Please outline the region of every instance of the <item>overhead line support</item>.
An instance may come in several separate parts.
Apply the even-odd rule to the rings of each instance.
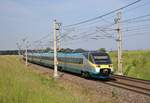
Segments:
[[[121,12],[118,12],[117,14],[117,18],[115,20],[116,26],[117,36],[116,43],[117,41],[118,55],[118,61],[117,59],[118,63],[118,73],[119,75],[123,75],[123,69],[122,62],[123,64],[122,53],[122,37],[121,26],[120,28],[121,24],[120,26],[121,20]]]
[[[56,79],[58,76],[57,63],[58,65],[57,56],[57,30],[59,29],[57,25],[57,21],[55,19],[53,22],[54,36],[54,49],[53,47],[54,51],[54,72],[53,77]]]

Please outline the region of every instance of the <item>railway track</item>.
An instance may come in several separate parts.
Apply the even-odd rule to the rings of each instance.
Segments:
[[[150,96],[150,81],[146,80],[144,80],[128,77],[124,76],[114,75],[113,78],[113,80],[106,82],[104,83],[106,84],[117,87],[132,91],[138,93],[143,94],[149,96]]]
[[[93,79],[87,81],[87,80],[84,81],[88,82],[91,81],[91,83],[90,83],[88,84],[91,84],[92,83],[93,84],[92,82],[98,82],[95,84],[99,84],[97,83],[99,82],[112,86],[125,89],[131,91],[141,94],[146,95],[150,97],[150,81],[147,80],[143,80],[129,77],[116,75],[113,75],[113,79],[108,81],[97,80]],[[78,84],[77,82],[77,81],[74,81],[73,81],[75,78],[82,79],[80,80],[78,81],[80,83],[79,84],[81,83],[79,81],[80,81],[85,80],[80,77],[82,76],[78,75],[69,73],[64,72],[63,74],[62,72],[62,76],[65,78],[63,79],[74,82]],[[68,77],[64,77],[64,74],[66,74],[70,76],[68,79]],[[72,78],[74,79],[71,79]]]
[[[117,78],[127,80],[139,82],[145,84],[149,84],[150,86],[150,80],[144,80],[131,77],[123,76],[117,75],[113,75],[113,78]]]

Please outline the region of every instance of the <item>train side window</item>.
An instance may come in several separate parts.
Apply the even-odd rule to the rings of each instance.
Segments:
[[[75,58],[75,63],[79,63],[80,61],[80,59],[79,58]]]
[[[79,64],[83,64],[83,59],[80,59],[79,62]]]
[[[78,63],[78,58],[74,58],[74,63]]]
[[[65,57],[62,57],[61,59],[64,63],[65,61]]]

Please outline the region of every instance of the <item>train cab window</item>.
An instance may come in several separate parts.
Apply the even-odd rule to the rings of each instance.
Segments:
[[[104,55],[106,56],[93,56],[95,64],[111,64],[111,61],[108,55]]]

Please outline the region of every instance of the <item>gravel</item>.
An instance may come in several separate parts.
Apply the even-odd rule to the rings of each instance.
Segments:
[[[77,87],[81,88],[78,91],[78,88],[75,88],[78,94],[78,92],[86,98],[84,99],[88,99],[89,103],[150,103],[150,96],[148,96],[140,94],[124,89],[112,86],[107,84],[108,81],[100,80],[91,80],[85,79],[81,77],[78,75],[68,73],[64,72],[59,72],[60,78],[59,76],[59,81],[65,84],[68,83],[70,83],[70,87],[71,85],[73,89],[74,84]],[[48,68],[33,64],[30,64],[31,68],[32,66],[34,70],[38,70],[38,72],[42,75],[49,75],[51,78],[53,75],[53,70]]]

